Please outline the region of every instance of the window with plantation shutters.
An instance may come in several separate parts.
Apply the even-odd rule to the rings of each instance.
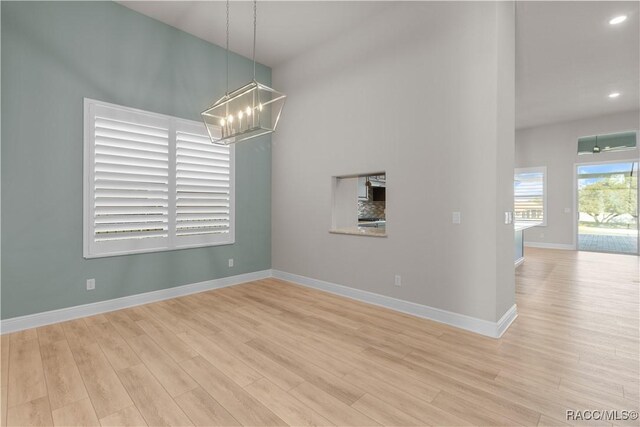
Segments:
[[[514,209],[516,221],[523,222],[536,222],[546,226],[546,167],[533,167],[516,169],[514,177]]]
[[[84,123],[85,129],[84,180],[84,257],[89,258],[234,243],[233,191],[234,187],[234,147],[211,144],[205,126],[201,123],[85,99]]]
[[[223,237],[229,235],[231,218],[231,169],[230,146],[213,145],[203,125],[178,120],[176,127],[176,240],[179,245],[208,241],[217,235]]]

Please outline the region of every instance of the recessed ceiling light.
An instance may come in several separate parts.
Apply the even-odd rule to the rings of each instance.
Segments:
[[[618,92],[613,92],[608,95],[609,98],[616,98],[620,96],[620,93]]]
[[[609,22],[611,25],[615,25],[619,24],[623,22],[627,19],[627,16],[625,15],[621,15],[611,19]]]

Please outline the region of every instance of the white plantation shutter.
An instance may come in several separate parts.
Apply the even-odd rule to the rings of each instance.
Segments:
[[[86,99],[85,104],[85,129],[84,254],[86,258],[234,243],[233,195],[233,161],[234,149],[211,144],[203,124]]]
[[[231,153],[233,147],[212,144],[205,127],[202,123],[196,123],[179,120],[176,124],[176,244],[180,246],[187,244],[195,244],[211,241],[226,241],[231,233],[231,187],[232,183],[231,164]]]
[[[514,177],[514,207],[515,217],[517,221],[530,222],[542,222],[544,226],[546,223],[546,167],[538,167],[534,168],[528,168],[516,169]]]

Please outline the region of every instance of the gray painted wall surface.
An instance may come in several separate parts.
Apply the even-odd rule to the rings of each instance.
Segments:
[[[525,242],[570,245],[575,245],[574,216],[576,212],[574,201],[575,184],[574,179],[574,167],[575,163],[604,162],[615,160],[639,159],[639,149],[627,151],[603,153],[596,155],[577,155],[577,141],[579,137],[600,134],[605,134],[631,130],[640,130],[640,111],[630,112],[548,125],[520,130],[516,131],[516,167],[528,167],[547,166],[547,225],[527,229],[524,233]],[[564,208],[569,208],[569,212],[565,212]]]
[[[288,94],[287,114],[273,138],[273,221],[272,244],[273,268],[487,320],[496,321],[514,303],[513,228],[502,223],[503,212],[513,206],[513,4],[508,2],[406,2],[346,33],[273,70],[274,85]],[[388,239],[331,234],[331,176],[386,171],[386,214]],[[452,211],[462,211],[462,225],[451,224]],[[394,286],[394,274],[402,274],[402,287]]]
[[[496,179],[495,183],[497,187],[496,194],[495,218],[497,242],[496,247],[496,320],[500,319],[515,303],[515,277],[513,268],[514,250],[513,242],[514,234],[512,227],[504,224],[504,212],[513,210],[513,170],[515,151],[515,21],[515,3],[503,2],[496,5],[497,47],[497,96],[496,119],[497,132]]]
[[[237,146],[236,181],[236,245],[224,246],[86,260],[82,256],[82,138],[83,98],[86,97],[198,121],[199,112],[225,91],[225,55],[223,49],[132,11],[113,2],[2,2],[2,114],[2,306],[2,319],[88,303],[270,268],[271,264],[271,148],[270,137]],[[231,89],[247,82],[253,75],[249,59],[231,54]],[[258,79],[270,84],[270,68],[258,65]],[[85,291],[85,280],[96,277],[97,289],[91,292]],[[227,258],[235,258],[235,268],[227,268]]]

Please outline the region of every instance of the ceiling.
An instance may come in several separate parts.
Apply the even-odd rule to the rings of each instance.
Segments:
[[[390,3],[382,1],[269,1],[259,0],[257,7],[257,38],[256,61],[271,67],[278,65],[354,27],[359,23],[389,7]],[[224,47],[226,42],[226,10],[224,1],[117,1],[122,5],[203,39]],[[250,58],[252,54],[253,34],[253,2],[233,0],[230,4],[230,50]]]
[[[637,110],[639,105],[640,51],[639,2],[578,1],[528,2],[521,1],[516,3],[516,128],[522,128],[625,111]],[[258,2],[258,41],[256,57],[258,62],[274,67],[349,30],[360,23],[394,6],[392,1],[262,1]],[[174,27],[221,46],[225,46],[225,1],[118,1],[123,5]],[[231,1],[230,50],[251,58],[252,48],[252,3],[247,1]],[[611,26],[608,19],[621,14],[629,15],[627,21],[617,26]],[[621,93],[620,97],[611,100],[607,95],[615,91]]]
[[[597,116],[639,109],[640,51],[639,2],[570,2],[517,2],[516,9],[516,122],[518,128],[530,127],[543,124]],[[608,22],[612,17],[625,14],[629,18],[620,25],[612,26]],[[614,99],[608,98],[608,93],[619,92],[620,96]]]

